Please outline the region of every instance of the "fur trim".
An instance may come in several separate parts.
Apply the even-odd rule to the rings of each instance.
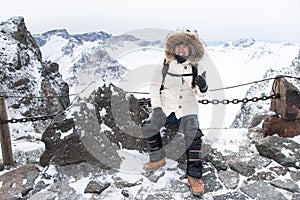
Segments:
[[[174,32],[169,34],[167,37],[165,45],[165,49],[166,61],[168,63],[173,59],[175,58],[175,52],[174,54],[175,46],[180,43],[184,43],[188,45],[189,46],[190,54],[188,58],[189,61],[194,64],[200,61],[204,54],[204,47],[203,43],[199,40],[198,36],[194,33],[186,31],[177,31],[179,32]]]

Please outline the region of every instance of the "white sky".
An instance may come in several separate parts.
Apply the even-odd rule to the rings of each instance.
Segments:
[[[66,28],[70,34],[79,33],[84,33],[94,31],[104,31],[114,34],[119,34],[137,29],[146,28],[158,28],[162,29],[175,30],[179,28],[186,28],[192,30],[198,30],[199,36],[205,39],[233,40],[243,37],[253,37],[257,40],[266,40],[300,42],[300,0],[180,0],[80,0],[0,0],[0,21],[2,22],[14,16],[23,16],[28,30],[32,33],[42,33],[50,30]]]

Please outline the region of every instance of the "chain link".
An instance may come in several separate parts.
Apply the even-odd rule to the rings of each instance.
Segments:
[[[50,119],[54,119],[56,115],[49,115],[47,116],[33,117],[27,118],[13,119],[5,120],[1,119],[0,122],[1,124],[16,123],[34,122],[37,121],[45,121]]]
[[[264,101],[269,99],[273,99],[280,98],[280,94],[278,92],[277,94],[273,94],[269,96],[255,97],[251,98],[235,99],[230,100],[226,99],[222,100],[213,99],[215,100],[202,99],[204,100],[199,100],[198,103],[205,104],[210,104],[210,103],[214,105],[221,104],[228,104],[233,103],[231,104],[245,103],[243,104],[250,102],[255,102],[263,100]]]

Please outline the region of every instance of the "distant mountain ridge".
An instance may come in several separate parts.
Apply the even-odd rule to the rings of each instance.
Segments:
[[[48,39],[53,36],[56,36],[61,37],[66,39],[70,39],[73,38],[77,40],[79,42],[77,43],[83,44],[84,40],[86,42],[93,42],[99,40],[104,40],[108,38],[112,37],[112,34],[109,34],[102,31],[96,32],[91,32],[82,34],[78,34],[70,35],[67,31],[66,29],[58,29],[54,30],[51,30],[41,34],[33,34],[33,36],[39,47],[41,47],[46,44]]]
[[[87,73],[94,76],[92,79],[100,80],[117,79],[128,70],[125,67],[121,65],[108,54],[102,47],[107,43],[115,42],[119,40],[133,40],[132,37],[127,36],[122,38],[114,37],[110,34],[101,31],[70,35],[64,28],[59,30],[54,30],[48,31],[42,34],[38,34],[34,35],[35,40],[43,52],[43,58],[46,60],[50,60],[59,64],[62,73],[66,76],[65,79],[71,87],[72,86],[76,85],[78,73]],[[51,48],[46,46],[51,42]]]

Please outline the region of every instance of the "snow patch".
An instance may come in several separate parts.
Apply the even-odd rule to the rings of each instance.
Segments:
[[[247,140],[247,136],[248,130],[246,129],[227,129],[219,130],[221,129],[218,129],[214,130],[205,130],[203,131],[204,135],[203,141],[208,144],[210,144],[212,148],[215,148],[223,154],[234,152],[238,152],[240,147],[241,146],[245,144]]]
[[[75,189],[78,194],[84,194],[84,191],[86,187],[91,179],[91,177],[84,177],[77,181],[72,181],[74,180],[70,179],[70,183],[69,186]]]
[[[112,129],[105,124],[103,122],[100,126],[100,131],[102,132],[107,131],[112,132]]]

